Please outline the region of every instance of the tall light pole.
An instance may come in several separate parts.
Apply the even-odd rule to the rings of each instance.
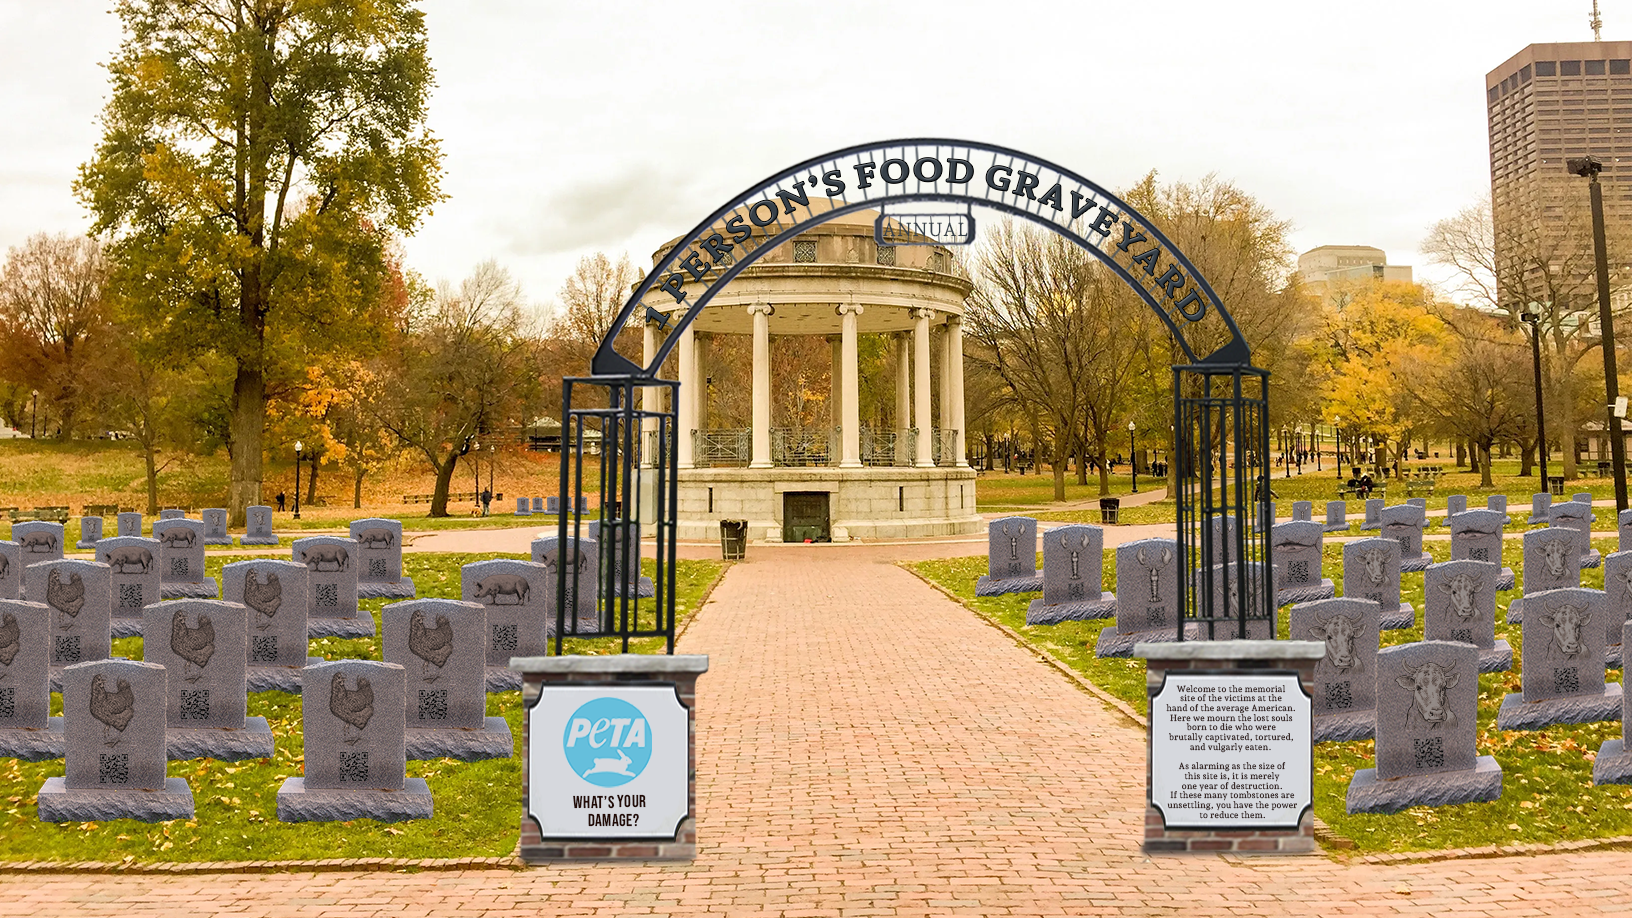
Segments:
[[[1625,460],[1625,445],[1619,419],[1615,414],[1614,407],[1619,397],[1613,324],[1611,310],[1606,238],[1601,187],[1598,176],[1603,164],[1593,156],[1567,160],[1568,170],[1575,175],[1588,178],[1593,226],[1600,327],[1606,390],[1606,432],[1610,440],[1618,512],[1628,508]]]
[[[1531,303],[1521,317],[1521,321],[1530,326],[1533,362],[1534,397],[1538,436],[1537,440],[1541,491],[1549,490],[1548,475],[1548,453],[1545,427],[1539,331],[1540,311],[1533,308],[1539,304]]]
[[[1342,477],[1343,464],[1342,447],[1341,424],[1341,416],[1334,416],[1335,427],[1334,452],[1337,478],[1341,481]]]
[[[1283,478],[1289,478],[1291,461],[1290,452],[1290,440],[1288,428],[1284,424],[1280,430],[1280,436],[1282,444],[1283,462]]]
[[[1130,435],[1130,470],[1132,478],[1132,493],[1138,493],[1137,484],[1137,464],[1135,456],[1135,437],[1136,423],[1131,419],[1128,423],[1127,428]]]
[[[300,519],[300,494],[301,488],[300,479],[303,445],[298,439],[295,445],[295,480],[293,514],[294,519]]]

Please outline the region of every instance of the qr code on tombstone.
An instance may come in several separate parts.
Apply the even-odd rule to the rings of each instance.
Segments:
[[[99,784],[129,784],[129,753],[99,753]]]
[[[319,607],[332,608],[338,608],[339,604],[338,593],[338,584],[330,583],[320,583],[315,585],[315,605]]]
[[[251,662],[260,663],[275,663],[278,659],[278,640],[276,635],[269,636],[251,636]]]
[[[492,650],[500,652],[514,652],[517,648],[517,638],[518,626],[514,624],[499,625],[495,624],[492,628]]]
[[[343,783],[365,783],[369,781],[368,754],[365,750],[350,753],[344,752],[339,753],[339,765],[338,780]]]
[[[386,559],[376,558],[372,558],[368,560],[368,575],[371,577],[385,577],[389,576],[389,566]]]
[[[1068,596],[1073,599],[1082,599],[1085,595],[1084,583],[1079,582],[1068,583]]]
[[[1573,694],[1580,691],[1578,668],[1574,667],[1565,667],[1553,669],[1554,691],[1561,694]]]
[[[1459,642],[1471,644],[1475,643],[1472,629],[1452,629],[1450,633],[1450,639],[1455,642]]]
[[[0,718],[9,719],[15,717],[15,688],[8,688],[0,689]]]
[[[188,559],[184,557],[173,557],[169,559],[170,561],[170,573],[175,576],[189,576],[189,568]]]
[[[53,663],[64,664],[70,664],[82,662],[81,640],[79,635],[70,636],[55,636],[53,650]]]
[[[207,720],[210,716],[210,691],[206,689],[199,690],[180,690],[179,719]]]
[[[418,693],[418,720],[422,721],[431,720],[446,720],[448,711],[448,689],[430,690],[420,689]]]
[[[122,609],[141,609],[144,604],[142,583],[125,583],[119,585],[118,607]]]
[[[1402,536],[1398,539],[1403,556],[1404,555],[1409,555],[1411,550],[1411,538],[1408,536]]]
[[[1289,568],[1289,576],[1291,581],[1301,583],[1309,580],[1309,562],[1306,560],[1290,561]]]
[[[1161,625],[1166,623],[1167,619],[1165,612],[1165,606],[1146,606],[1146,612],[1147,624],[1152,625]]]
[[[1353,706],[1351,682],[1350,681],[1325,683],[1325,706],[1327,710],[1335,710],[1348,709]]]
[[[1423,769],[1435,769],[1442,768],[1445,763],[1443,744],[1443,737],[1434,737],[1426,739],[1413,739],[1415,767]]]
[[[1489,549],[1484,547],[1470,549],[1469,556],[1471,560],[1489,562]]]

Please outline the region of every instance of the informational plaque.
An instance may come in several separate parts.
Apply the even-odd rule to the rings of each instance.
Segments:
[[[689,713],[671,686],[627,687],[545,684],[528,715],[529,815],[537,821],[542,838],[637,839],[673,839],[681,821],[689,815]]]
[[[1261,828],[1297,828],[1305,808],[1312,805],[1311,750],[1311,704],[1296,675],[1190,675],[1169,671],[1159,692],[1151,698],[1150,733],[1150,803],[1161,810],[1168,829]]]

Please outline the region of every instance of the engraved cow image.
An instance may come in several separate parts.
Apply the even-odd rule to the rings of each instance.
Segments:
[[[1160,550],[1159,559],[1147,557],[1146,549],[1142,546],[1135,552],[1138,563],[1148,569],[1149,601],[1153,603],[1160,602],[1159,588],[1161,569],[1173,561],[1173,552],[1171,548],[1164,545]]]
[[[1379,586],[1383,584],[1385,579],[1387,554],[1382,548],[1371,548],[1362,552],[1359,557],[1367,577],[1374,586]]]
[[[54,553],[57,547],[57,538],[54,533],[46,532],[35,532],[25,534],[17,540],[26,552],[33,554],[49,554]]]
[[[1430,661],[1423,664],[1410,673],[1397,677],[1396,684],[1413,692],[1413,702],[1406,713],[1407,725],[1415,714],[1432,729],[1456,726],[1456,716],[1446,705],[1446,693],[1458,684],[1459,678],[1455,672],[1435,662]]]
[[[1540,620],[1551,628],[1548,650],[1549,657],[1561,657],[1566,660],[1575,660],[1583,651],[1585,646],[1581,639],[1583,629],[1592,619],[1591,613],[1586,607],[1562,603],[1547,603]]]
[[[301,549],[301,560],[312,572],[343,572],[349,569],[349,554],[344,546],[336,545],[325,545],[321,546],[305,547]]]
[[[1474,606],[1481,580],[1467,573],[1460,573],[1438,585],[1439,589],[1447,595],[1451,609],[1458,618],[1464,621],[1472,619],[1475,614]]]
[[[371,528],[360,531],[358,537],[361,547],[369,549],[390,549],[395,541],[395,534],[391,529],[383,528]]]
[[[149,549],[138,546],[126,546],[107,551],[103,556],[103,560],[117,574],[145,574],[151,571],[153,555]]]
[[[194,546],[196,536],[192,529],[183,527],[175,527],[164,531],[159,538],[164,547],[171,549],[190,548]]]
[[[511,574],[493,574],[476,582],[473,600],[490,605],[525,604],[529,601],[530,584],[525,576]],[[509,601],[504,598],[509,596],[514,601]]]
[[[1355,639],[1359,630],[1359,617],[1336,614],[1324,619],[1316,612],[1316,624],[1310,631],[1312,636],[1325,642],[1325,655],[1322,661],[1340,673],[1357,672],[1362,669],[1360,657],[1355,653]]]
[[[1540,545],[1547,573],[1554,577],[1561,577],[1565,575],[1566,560],[1572,546],[1572,540],[1569,536],[1547,540]]]
[[[1625,592],[1624,601],[1632,601],[1632,564],[1621,568],[1617,571],[1616,578],[1617,586],[1612,586],[1606,580],[1606,590],[1621,590]],[[0,565],[0,576],[4,576],[4,567]]]

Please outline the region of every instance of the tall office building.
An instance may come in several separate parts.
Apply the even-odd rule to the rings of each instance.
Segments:
[[[1592,277],[1590,224],[1586,220],[1588,195],[1587,180],[1568,173],[1565,160],[1591,154],[1602,161],[1606,221],[1614,232],[1632,217],[1632,42],[1532,43],[1486,76],[1497,268],[1502,299],[1558,297],[1570,301],[1559,305],[1566,311],[1592,308],[1596,301]]]

